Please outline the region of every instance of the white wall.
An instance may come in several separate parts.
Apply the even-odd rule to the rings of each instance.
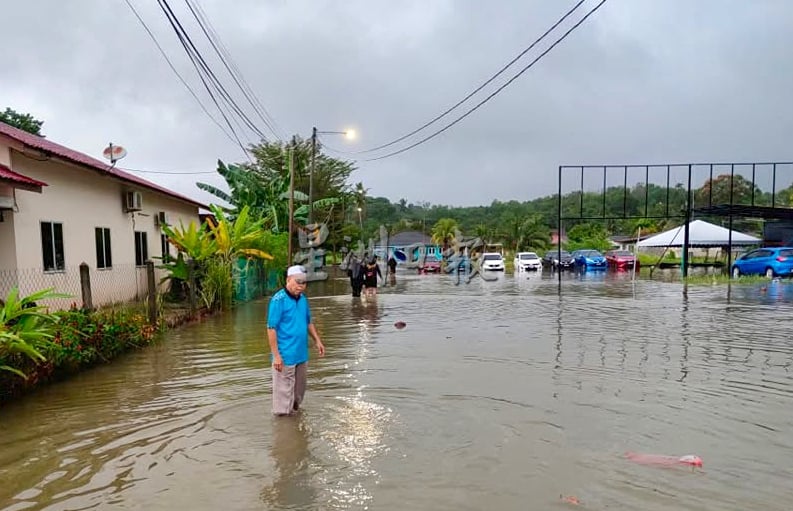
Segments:
[[[59,291],[71,294],[75,303],[80,304],[79,265],[84,261],[91,269],[92,293],[95,305],[125,301],[146,295],[145,270],[135,267],[134,230],[147,232],[149,258],[161,256],[159,227],[155,223],[157,211],[166,211],[172,222],[199,222],[197,206],[130,184],[92,170],[53,159],[42,162],[30,159],[12,150],[12,167],[15,171],[48,184],[40,194],[18,192],[17,199],[19,210],[14,219],[14,230],[16,241],[16,265],[20,273],[20,287],[27,292],[48,287],[56,287]],[[40,225],[42,221],[62,222],[66,271],[44,274]],[[95,232],[96,227],[108,227],[111,233],[112,269],[97,270]],[[123,205],[124,193],[129,190],[140,191],[143,197],[143,210],[135,213],[125,212]],[[69,299],[59,305],[69,305]]]

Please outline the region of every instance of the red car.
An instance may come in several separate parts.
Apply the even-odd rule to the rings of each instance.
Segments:
[[[426,258],[422,265],[419,268],[419,273],[435,273],[440,272],[441,266],[440,262],[436,259],[432,258]]]
[[[636,271],[639,271],[640,267],[640,263],[632,252],[624,250],[613,250],[606,252],[605,256],[608,266],[620,270],[624,270],[633,269],[635,264]]]

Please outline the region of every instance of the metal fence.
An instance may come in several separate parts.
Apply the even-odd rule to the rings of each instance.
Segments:
[[[278,272],[266,266],[262,261],[256,260],[248,261],[244,259],[239,259],[237,265],[235,272],[236,279],[235,286],[235,300],[242,302],[250,301],[265,296],[278,287]]]
[[[64,309],[83,306],[82,286],[79,266],[68,266],[64,270],[55,272],[44,272],[41,268],[12,270],[0,270],[0,297],[5,297],[12,288],[18,288],[22,297],[44,289],[52,289],[57,293],[66,295],[68,297],[46,300],[41,303],[55,309]],[[89,268],[90,288],[94,307],[121,303],[143,301],[148,295],[148,289],[146,273],[146,267],[138,267],[134,265],[120,265],[107,269]],[[161,279],[162,272],[155,270],[157,283]]]
[[[39,268],[12,270],[0,270],[0,299],[6,296],[12,288],[18,288],[22,297],[44,289],[52,289],[56,292],[67,296],[42,301],[41,305],[45,305],[54,310],[84,307],[83,297],[86,289],[90,290],[92,308],[116,304],[146,301],[149,295],[147,268],[131,265],[119,265],[106,269],[98,269],[88,266],[86,282],[82,282],[80,266],[68,266],[64,270],[55,272],[46,272]],[[241,259],[235,269],[235,300],[243,302],[260,298],[272,292],[278,285],[278,272],[266,266],[261,261],[248,261]],[[167,291],[168,283],[162,281],[166,274],[164,270],[154,269],[154,279],[157,295]]]

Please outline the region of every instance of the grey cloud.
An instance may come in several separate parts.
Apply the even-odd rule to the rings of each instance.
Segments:
[[[493,200],[524,200],[556,192],[556,169],[559,164],[705,160],[763,160],[787,157],[793,114],[788,92],[793,89],[793,70],[787,61],[792,40],[793,5],[783,1],[611,1],[532,69],[477,112],[436,139],[402,155],[377,162],[360,161],[354,179],[364,181],[374,195],[451,204],[485,204]],[[361,137],[355,145],[328,134],[327,145],[342,150],[357,150],[385,142],[415,128],[461,98],[533,40],[573,4],[547,1],[453,2],[210,1],[201,0],[205,12],[285,136],[309,136],[312,125],[329,131],[355,126]],[[4,73],[0,83],[2,103],[42,117],[49,138],[96,156],[109,140],[129,148],[125,166],[153,170],[210,171],[217,160],[240,161],[242,152],[209,121],[170,70],[123,1],[41,0],[11,3],[4,11]],[[210,109],[210,102],[155,3],[132,0],[180,70]],[[144,175],[148,178],[205,201],[210,198],[193,186],[196,180],[222,184],[216,176]],[[207,58],[211,51],[181,1],[170,1]],[[217,60],[210,59],[217,74],[226,77]]]

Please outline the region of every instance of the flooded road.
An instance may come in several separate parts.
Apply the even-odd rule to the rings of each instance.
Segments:
[[[783,511],[793,507],[793,341],[790,335],[793,287],[786,283],[733,287],[728,300],[725,286],[691,287],[684,298],[681,285],[609,275],[565,276],[561,298],[550,274],[500,275],[498,281],[456,285],[448,276],[399,275],[396,287],[384,288],[376,299],[352,299],[343,280],[309,285],[313,314],[329,352],[325,359],[312,358],[305,411],[296,418],[274,419],[270,414],[270,378],[264,326],[266,302],[243,305],[237,311],[171,332],[161,344],[128,356],[0,409],[0,509],[83,510],[217,509],[234,510],[295,509],[478,509],[745,510]],[[648,466],[625,459],[626,451],[680,456],[693,453],[705,460],[703,469]],[[559,495],[578,497],[580,506],[563,503]],[[405,321],[407,328],[395,329],[395,321]]]

